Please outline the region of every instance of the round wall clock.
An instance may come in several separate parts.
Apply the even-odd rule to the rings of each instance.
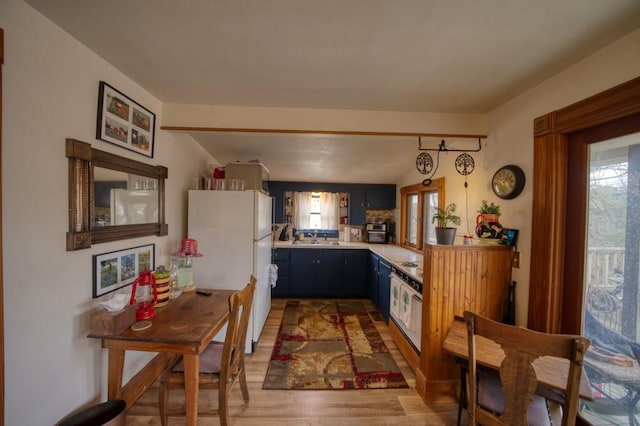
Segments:
[[[524,188],[525,182],[525,175],[523,171],[520,167],[513,165],[507,165],[500,168],[494,175],[491,182],[493,192],[501,199],[512,199],[518,196]]]

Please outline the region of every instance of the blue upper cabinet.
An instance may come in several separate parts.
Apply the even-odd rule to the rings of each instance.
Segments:
[[[366,192],[366,209],[390,210],[396,207],[396,185],[372,185],[367,187]]]
[[[283,206],[284,198],[284,190],[283,185],[279,182],[269,182],[269,193],[272,198],[273,196],[273,223],[284,223],[284,204]]]
[[[350,198],[349,223],[352,225],[364,225],[366,221],[366,189],[363,187],[359,187],[351,189],[350,193]]]
[[[324,183],[290,182],[272,181],[269,184],[270,195],[274,198],[274,222],[279,223],[284,223],[284,193],[288,191],[319,191],[349,193],[349,224],[354,225],[365,225],[366,221],[366,210],[390,210],[396,208],[396,185],[390,184],[358,184]]]

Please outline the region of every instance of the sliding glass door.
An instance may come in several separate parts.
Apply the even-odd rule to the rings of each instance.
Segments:
[[[582,415],[593,424],[640,425],[640,368],[638,364],[640,353],[639,289],[640,253],[640,132],[611,139],[589,144],[588,153],[587,212],[584,267],[583,334],[591,340],[591,346],[585,358],[584,367],[592,387],[595,401],[583,404]]]

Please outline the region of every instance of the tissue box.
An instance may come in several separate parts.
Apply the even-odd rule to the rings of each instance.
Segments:
[[[124,309],[118,312],[109,312],[105,309],[101,308],[92,314],[90,324],[90,334],[98,336],[115,335],[120,333],[128,328],[136,322],[136,305],[127,305]]]

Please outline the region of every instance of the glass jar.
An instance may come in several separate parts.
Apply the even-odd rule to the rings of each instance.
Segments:
[[[182,292],[186,292],[195,290],[195,286],[193,282],[193,274],[192,257],[187,254],[182,257],[178,258],[178,285]]]
[[[178,281],[178,258],[172,257],[170,264],[170,285],[169,298],[172,299],[178,298],[182,294],[182,290],[179,286]]]

